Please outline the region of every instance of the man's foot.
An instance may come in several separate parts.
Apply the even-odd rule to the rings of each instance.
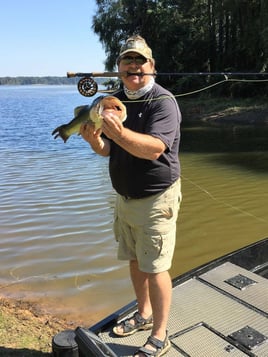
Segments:
[[[153,325],[153,321],[152,316],[146,319],[143,318],[139,313],[140,312],[136,312],[133,316],[124,320],[114,327],[113,330],[114,333],[119,336],[127,336],[131,335],[140,330],[147,330],[152,329]]]
[[[171,346],[171,344],[168,338],[168,332],[164,341],[162,341],[152,336],[149,336],[144,346],[140,348],[135,352],[134,357],[158,357],[162,356],[168,352]]]

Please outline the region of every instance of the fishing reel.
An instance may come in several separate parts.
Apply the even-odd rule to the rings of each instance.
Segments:
[[[95,95],[98,91],[98,85],[94,79],[90,77],[82,77],[78,82],[77,87],[80,94],[86,97],[90,97]]]
[[[79,73],[71,72],[67,72],[67,76],[68,78],[77,77],[81,77],[81,78],[78,82],[77,87],[80,94],[86,97],[90,97],[95,95],[98,91],[98,86],[97,82],[92,78],[94,77],[102,77],[106,78],[115,77],[119,77],[119,79],[122,75],[126,75],[126,73],[110,72],[95,72],[89,73],[77,72]],[[110,90],[104,91],[106,90],[103,90],[99,92],[110,92]]]

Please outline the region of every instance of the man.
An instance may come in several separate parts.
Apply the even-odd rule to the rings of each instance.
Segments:
[[[113,330],[116,335],[125,336],[135,333],[140,330],[152,329],[151,334],[144,346],[137,351],[134,356],[161,356],[169,350],[170,344],[167,333],[167,326],[171,300],[172,288],[171,279],[168,271],[171,266],[175,245],[177,216],[181,199],[180,176],[180,168],[178,156],[179,147],[181,114],[176,101],[172,94],[154,82],[155,64],[151,50],[144,39],[139,36],[131,36],[122,47],[117,62],[119,72],[123,73],[122,78],[123,88],[113,94],[125,103],[127,110],[127,120],[122,124],[116,115],[110,111],[103,112],[104,123],[101,130],[96,131],[88,124],[83,124],[80,129],[82,137],[89,143],[94,151],[103,156],[110,156],[109,167],[112,184],[117,193],[115,212],[114,232],[116,239],[119,243],[118,252],[118,259],[129,260],[130,273],[138,304],[138,311],[130,318],[119,323]]]

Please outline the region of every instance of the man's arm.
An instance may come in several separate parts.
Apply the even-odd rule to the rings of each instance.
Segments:
[[[147,134],[138,133],[124,127],[120,120],[116,116],[109,112],[105,113],[103,111],[104,120],[102,128],[103,131],[106,136],[132,155],[142,159],[155,160],[165,151],[166,147],[163,141],[157,138]]]

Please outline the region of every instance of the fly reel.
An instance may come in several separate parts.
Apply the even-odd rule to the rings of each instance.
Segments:
[[[67,77],[69,78],[78,77],[82,77],[79,81],[77,85],[78,90],[80,94],[86,97],[90,97],[95,95],[98,91],[98,86],[97,82],[91,77],[102,77],[106,78],[115,77],[119,77],[126,76],[128,72],[121,72],[123,73],[115,72],[93,72],[89,73],[79,72],[67,72]]]
[[[97,93],[98,89],[98,85],[94,79],[90,77],[84,77],[79,80],[77,85],[79,93],[82,95],[86,97],[90,97],[95,95]]]

